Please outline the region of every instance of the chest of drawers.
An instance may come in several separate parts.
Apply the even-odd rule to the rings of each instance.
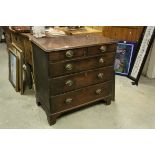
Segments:
[[[42,106],[46,113],[50,125],[55,124],[57,118],[63,113],[95,102],[100,100],[104,100],[106,104],[110,104],[112,98],[114,93],[114,72],[113,68],[115,56],[116,46],[116,42],[114,41],[99,35],[81,35],[77,36],[71,36],[51,38],[44,38],[38,39],[32,38],[33,55],[34,67],[34,72],[36,91],[36,96],[37,104]]]

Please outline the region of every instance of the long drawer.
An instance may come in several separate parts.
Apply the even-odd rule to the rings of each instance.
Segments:
[[[112,80],[113,75],[114,71],[113,66],[109,66],[111,67],[101,67],[103,68],[87,71],[85,71],[80,73],[76,73],[74,74],[61,77],[54,78],[50,80],[50,94],[52,95],[56,95],[60,94],[77,89],[94,84],[95,84],[107,81]]]
[[[112,82],[110,81],[108,82],[102,83],[95,85],[83,88],[84,89],[81,89],[67,93],[66,93],[62,95],[58,95],[53,97],[52,96],[50,100],[51,104],[51,111],[53,112],[57,112],[69,109],[74,108],[77,106],[88,103],[88,102],[92,102],[96,100],[101,99],[107,96],[111,95],[111,90]]]
[[[51,77],[55,77],[68,74],[74,73],[87,70],[93,69],[106,66],[112,66],[114,61],[115,53],[113,52],[108,52],[110,53],[105,53],[101,55],[97,56],[90,57],[82,59],[78,59],[69,61],[65,61],[56,63],[50,63],[49,66],[49,76]]]

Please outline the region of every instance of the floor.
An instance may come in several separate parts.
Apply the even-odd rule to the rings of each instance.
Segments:
[[[155,80],[151,80],[141,76],[140,82],[138,87],[131,85],[131,80],[125,77],[116,76],[116,101],[111,104],[112,105],[106,106],[103,104],[98,104],[61,117],[58,119],[56,124],[52,126],[49,126],[46,117],[45,113],[42,108],[36,105],[34,91],[27,89],[23,96],[16,92],[8,80],[8,57],[5,44],[1,42],[0,47],[0,69],[1,73],[0,78],[0,128],[49,128],[53,129],[72,128],[115,128],[155,128]]]

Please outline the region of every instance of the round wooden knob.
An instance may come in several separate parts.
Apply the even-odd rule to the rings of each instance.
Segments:
[[[72,64],[67,64],[65,67],[66,70],[68,71],[72,70],[73,66]]]
[[[97,89],[96,92],[97,96],[98,95],[102,93],[102,90],[101,89]]]
[[[72,102],[72,98],[67,98],[65,101],[66,104],[70,104]]]
[[[100,58],[99,61],[100,64],[103,64],[104,63],[104,59],[102,58]]]
[[[69,58],[73,57],[73,51],[72,50],[68,50],[66,53],[66,57]]]
[[[97,75],[99,79],[103,79],[103,75],[105,74],[102,73],[100,73]]]
[[[101,46],[100,48],[101,52],[105,52],[106,50],[106,46]]]
[[[65,84],[70,87],[71,86],[73,85],[73,81],[71,80],[67,80]]]

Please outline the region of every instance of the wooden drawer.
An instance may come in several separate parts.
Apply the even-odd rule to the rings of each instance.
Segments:
[[[67,74],[74,73],[87,70],[93,69],[105,66],[112,66],[114,61],[115,53],[113,52],[105,53],[102,55],[93,57],[89,57],[84,59],[80,59],[68,61],[66,61],[58,63],[50,63],[49,66],[49,73],[50,77],[54,77],[63,75]]]
[[[66,60],[80,57],[84,56],[87,50],[87,48],[78,48],[80,49],[75,49],[69,50],[59,51],[51,52],[49,55],[49,61],[55,62],[56,61]]]
[[[21,34],[16,33],[12,33],[12,42],[22,50],[24,50],[24,40],[22,36],[19,35]]]
[[[88,47],[87,55],[91,55],[102,54],[105,52],[115,52],[116,50],[116,44],[109,44],[105,45],[97,46]]]
[[[109,67],[105,67],[98,69],[93,70],[86,72],[79,73],[71,75],[55,78],[50,80],[50,94],[52,95],[56,95],[60,94],[77,89],[94,84],[95,84],[107,81],[112,80],[112,79],[114,72],[113,66]]]
[[[74,108],[77,106],[84,104],[87,104],[88,102],[92,102],[96,100],[103,99],[105,97],[109,96],[111,92],[111,88],[112,84],[110,80],[109,82],[97,84],[97,85],[90,86],[83,89],[81,89],[67,93],[62,95],[58,95],[54,97],[51,97],[51,111],[54,112],[58,112],[69,109]]]

